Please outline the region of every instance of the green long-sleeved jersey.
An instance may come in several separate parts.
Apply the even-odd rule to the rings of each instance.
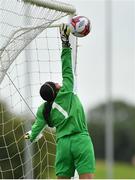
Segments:
[[[79,99],[75,93],[74,92],[74,75],[72,66],[71,49],[72,48],[64,48],[63,47],[61,56],[62,66],[62,72],[63,84],[58,93],[52,105],[52,107],[49,120],[54,127],[56,127],[56,135],[57,139],[67,135],[69,135],[77,133],[81,133],[88,134],[87,126],[86,121],[85,114],[81,103]],[[44,107],[44,103],[38,108],[36,116],[36,120],[32,127],[32,131],[30,136],[30,140],[33,141],[37,137],[47,124],[46,120],[44,118],[43,113]]]

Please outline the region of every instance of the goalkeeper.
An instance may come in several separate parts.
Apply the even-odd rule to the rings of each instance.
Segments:
[[[46,125],[50,127],[56,127],[57,148],[56,151],[56,163],[55,161],[56,169],[56,174],[59,179],[63,179],[70,178],[74,176],[75,169],[77,170],[80,179],[92,179],[94,174],[95,166],[95,162],[93,146],[88,131],[84,111],[82,105],[77,96],[74,92],[74,78],[72,66],[71,50],[69,40],[69,29],[67,25],[63,24],[60,28],[60,32],[62,43],[62,52],[61,56],[62,68],[62,73],[63,83],[62,87],[57,83],[51,82],[47,82],[41,86],[40,91],[41,96],[46,102],[41,105],[38,109],[37,113],[37,117],[35,123],[33,124],[31,134],[26,133],[25,138],[29,138],[32,143],[41,132]]]

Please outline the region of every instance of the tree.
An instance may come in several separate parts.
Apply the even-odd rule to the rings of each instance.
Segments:
[[[132,159],[135,154],[135,106],[121,101],[114,101],[113,103],[112,101],[113,109],[113,114],[114,134],[114,156],[115,160],[132,162],[131,161]],[[99,158],[104,158],[105,156],[105,117],[106,105],[105,103],[99,105],[93,109],[89,110],[88,113],[88,127],[91,135],[93,139],[95,149],[96,157]]]

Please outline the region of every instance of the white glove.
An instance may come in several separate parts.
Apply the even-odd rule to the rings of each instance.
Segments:
[[[31,130],[27,132],[24,136],[25,139],[30,139]]]
[[[31,131],[31,130],[27,132],[24,136],[25,139],[30,139]],[[42,138],[43,134],[41,133],[35,138],[34,142],[36,142],[40,139]]]

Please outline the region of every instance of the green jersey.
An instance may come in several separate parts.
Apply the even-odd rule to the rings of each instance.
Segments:
[[[71,49],[69,48],[64,48],[63,47],[61,56],[62,66],[62,76],[63,80],[62,84],[63,84],[58,93],[52,105],[52,107],[49,120],[54,127],[56,127],[56,135],[57,139],[58,139],[67,135],[75,134],[77,133],[81,133],[88,134],[87,125],[84,110],[81,103],[79,99],[74,91],[74,75],[73,71],[71,53]],[[32,127],[32,132],[30,136],[30,140],[33,141],[39,134],[44,128],[47,124],[43,114],[44,107],[43,103],[38,109],[36,116],[37,116],[36,120]]]

